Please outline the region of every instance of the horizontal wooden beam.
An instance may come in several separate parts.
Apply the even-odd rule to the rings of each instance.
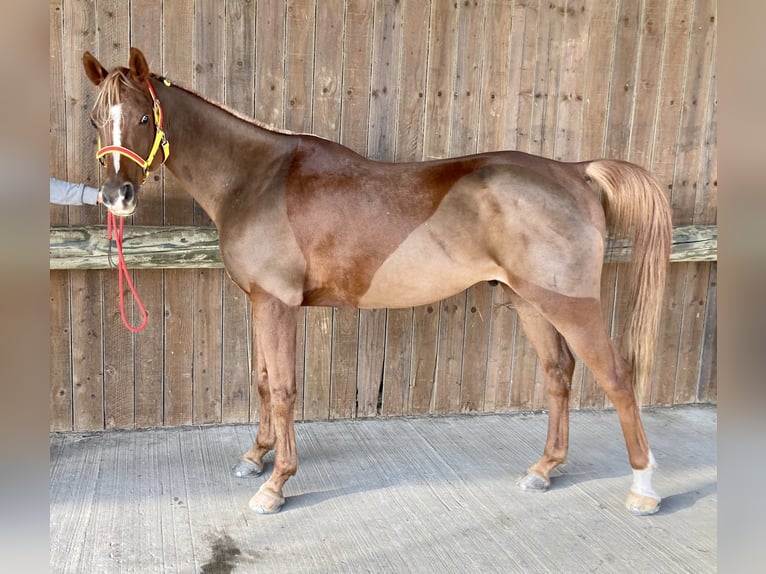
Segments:
[[[125,227],[123,246],[125,261],[129,268],[142,269],[201,268],[219,268],[223,267],[218,241],[217,229],[210,227],[157,227],[130,225]],[[106,269],[115,266],[117,258],[116,248],[107,241],[106,227],[102,225],[81,226],[51,226],[50,231],[50,269]],[[717,261],[717,226],[686,226],[674,228],[671,261]],[[616,243],[607,247],[605,260],[609,262],[623,262],[629,260],[631,251],[630,244]]]

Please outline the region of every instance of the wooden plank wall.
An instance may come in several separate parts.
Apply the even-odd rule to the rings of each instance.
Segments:
[[[107,65],[126,64],[130,45],[142,48],[154,70],[212,99],[281,128],[316,133],[378,160],[411,161],[510,148],[570,161],[602,156],[627,159],[653,169],[670,193],[675,225],[716,224],[716,5],[714,0],[270,0],[50,0],[50,175],[98,186],[95,135],[86,118],[96,95],[80,68],[83,49],[91,50]],[[137,336],[124,329],[119,318],[115,271],[51,271],[50,413],[52,430],[128,428],[257,420],[254,344],[248,302],[219,269],[134,271],[135,282],[149,313],[149,327]],[[534,410],[546,407],[537,361],[501,288],[482,284],[439,303],[407,310],[306,309],[302,315],[298,336],[298,420],[440,413]],[[671,268],[650,405],[716,401],[716,263],[676,263]],[[148,181],[133,223],[151,225],[210,225],[210,220],[163,169]],[[624,324],[620,265],[610,264],[604,272],[603,308],[616,335]],[[571,408],[602,408],[608,405],[592,376],[578,363],[571,395]],[[105,223],[103,208],[50,206],[51,224]]]

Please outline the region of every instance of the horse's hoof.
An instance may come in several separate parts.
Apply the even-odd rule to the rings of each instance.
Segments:
[[[274,514],[280,511],[285,502],[285,498],[280,495],[269,488],[264,484],[248,503],[251,510],[258,514]]]
[[[642,516],[651,515],[657,512],[660,508],[661,499],[658,497],[649,496],[630,491],[627,499],[625,505],[630,513],[636,516]]]
[[[550,487],[550,480],[541,477],[527,470],[518,480],[517,484],[520,489],[524,491],[535,492],[544,492]]]
[[[241,459],[232,469],[233,476],[240,478],[250,478],[260,476],[263,472],[263,463],[259,465],[245,459]]]

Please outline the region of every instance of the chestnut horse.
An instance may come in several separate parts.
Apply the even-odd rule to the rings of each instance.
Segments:
[[[284,504],[283,485],[298,470],[294,426],[296,328],[300,306],[410,307],[441,300],[482,281],[500,282],[507,289],[543,370],[549,406],[548,435],[542,456],[518,481],[523,490],[546,490],[551,470],[566,461],[568,446],[568,396],[577,354],[592,372],[617,411],[634,477],[626,505],[633,514],[653,514],[661,500],[650,483],[655,463],[639,416],[640,392],[650,375],[669,255],[671,223],[667,197],[655,178],[639,166],[611,159],[564,163],[511,150],[417,163],[383,163],[369,160],[341,145],[310,135],[273,130],[150,73],[143,53],[133,47],[128,66],[107,71],[89,51],[82,56],[86,75],[100,89],[91,116],[102,144],[97,154],[106,170],[102,202],[116,216],[132,215],[146,174],[164,163],[217,226],[225,270],[251,300],[256,334],[260,417],[256,441],[232,470],[237,477],[261,475],[266,452],[276,449],[272,474],[252,498],[249,506],[258,513],[277,513]],[[626,339],[627,360],[620,355],[608,334],[601,311],[600,286],[608,224],[611,234],[633,239],[629,300],[632,306]]]

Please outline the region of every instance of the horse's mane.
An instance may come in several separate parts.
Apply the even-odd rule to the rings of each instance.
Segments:
[[[260,121],[240,111],[219,102],[213,100],[199,93],[173,81],[172,86],[182,90],[227,113],[241,120],[257,127],[263,129],[276,133],[288,135],[314,135],[306,133],[296,132],[281,128],[273,124],[269,124]],[[152,77],[161,81],[165,81],[165,77],[152,73]]]

